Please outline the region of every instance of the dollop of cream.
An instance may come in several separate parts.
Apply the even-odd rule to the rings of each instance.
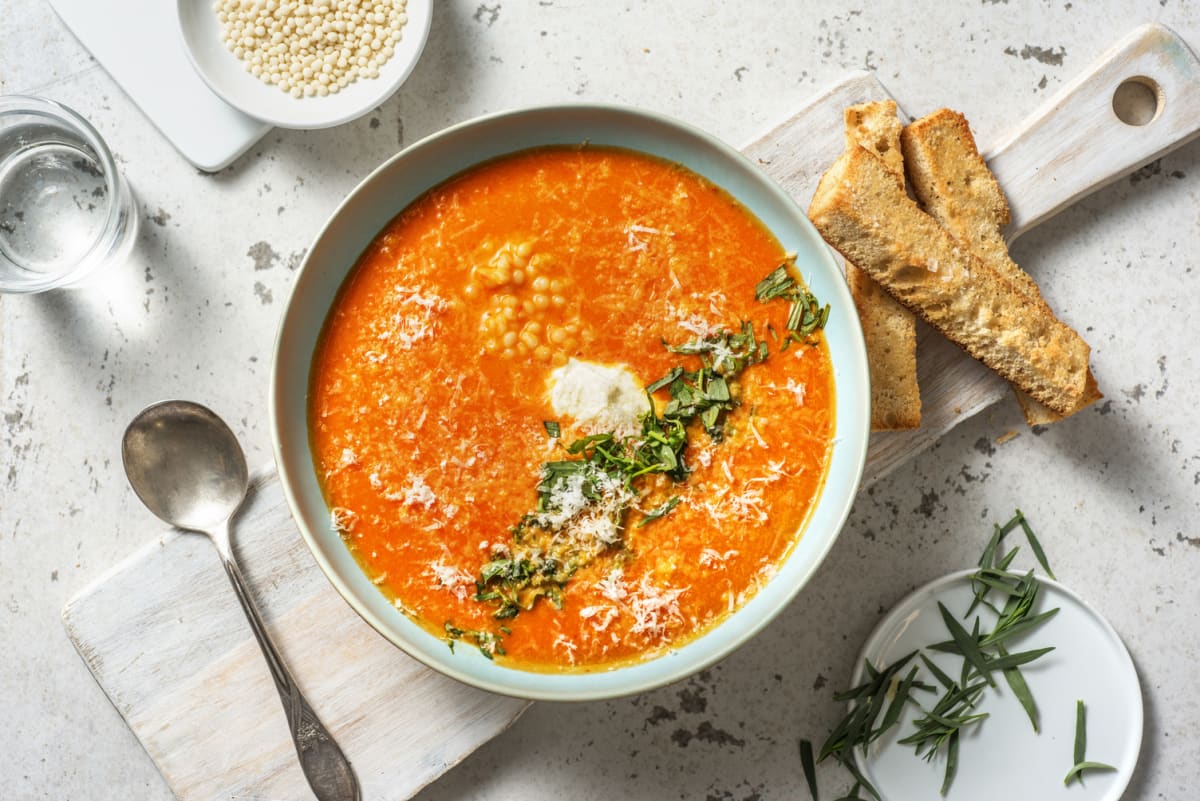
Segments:
[[[630,436],[640,432],[640,419],[650,408],[644,388],[628,367],[621,365],[605,365],[572,358],[567,364],[554,370],[550,380],[550,398],[555,414],[570,420],[588,433],[612,432],[620,436]]]

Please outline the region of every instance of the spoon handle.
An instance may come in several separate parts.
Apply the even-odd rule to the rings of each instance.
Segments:
[[[360,790],[350,763],[303,696],[268,633],[233,555],[228,520],[219,529],[210,533],[226,572],[269,667],[281,699],[300,763],[306,778],[318,801],[360,801]]]

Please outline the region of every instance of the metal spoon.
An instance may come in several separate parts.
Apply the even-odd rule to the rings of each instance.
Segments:
[[[199,404],[177,400],[152,404],[139,413],[126,429],[122,445],[122,458],[130,484],[143,503],[159,518],[181,529],[206,534],[214,544],[271,671],[282,702],[303,772],[318,801],[360,801],[360,790],[350,764],[301,693],[271,639],[249,593],[231,549],[230,520],[246,498],[249,483],[245,456],[234,434],[216,414]]]

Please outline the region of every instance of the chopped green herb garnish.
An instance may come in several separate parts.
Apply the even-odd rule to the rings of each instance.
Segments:
[[[756,285],[755,294],[756,300],[762,302],[779,297],[790,297],[790,293],[796,288],[796,282],[788,270],[788,263],[786,262],[777,267]]]
[[[682,367],[675,366],[668,374],[646,386],[646,393],[652,394],[669,385],[682,375],[684,371]]]
[[[506,655],[498,635],[494,633],[458,627],[447,621],[444,626],[447,636],[447,641],[452,652],[456,641],[463,639],[472,639],[486,659],[492,660],[495,655]]]
[[[1086,726],[1084,702],[1080,698],[1076,706],[1076,724],[1073,754],[1074,765],[1066,775],[1063,782],[1066,786],[1076,779],[1082,783],[1084,771],[1117,771],[1116,767],[1108,764],[1091,761],[1087,761],[1085,757],[1086,749]]]
[[[711,374],[729,377],[735,376],[750,365],[763,361],[768,354],[766,342],[757,340],[752,323],[744,321],[737,333],[724,330],[676,345],[663,342],[666,349],[672,353],[699,356],[705,369]]]
[[[641,493],[641,478],[660,473],[679,484],[691,474],[685,456],[689,441],[688,429],[697,422],[715,443],[724,439],[726,416],[739,405],[738,377],[746,369],[768,358],[768,342],[757,338],[752,322],[743,321],[736,331],[720,330],[680,344],[662,343],[669,352],[697,358],[699,365],[676,366],[646,387],[647,397],[666,389],[669,397],[659,414],[652,397],[638,435],[623,437],[611,432],[582,437],[564,447],[568,458],[543,463],[535,510],[524,515],[511,530],[512,543],[482,568],[476,582],[475,600],[495,604],[494,617],[501,620],[514,617],[543,598],[561,608],[564,588],[575,572],[607,549],[622,546],[627,517]],[[792,318],[799,314],[799,322],[789,321],[789,338],[804,338],[823,325],[829,312],[789,274],[786,262],[763,280],[771,286],[767,292],[755,291],[760,302],[776,297],[793,301]],[[681,500],[676,496],[643,516],[639,527],[669,514]],[[563,427],[556,421],[542,421],[548,436],[561,440]],[[587,530],[585,537],[569,536],[570,531]]]
[[[644,526],[651,522],[664,516],[674,509],[681,501],[681,496],[672,496],[668,501],[645,514],[642,520],[638,523],[638,527]]]
[[[789,333],[781,349],[786,350],[791,342],[803,342],[818,330],[824,327],[828,319],[830,308],[828,304],[821,306],[814,295],[796,280],[791,274],[789,267],[794,264],[794,259],[789,259],[774,270],[756,285],[756,299],[762,302],[777,298],[789,300],[792,304],[786,326]]]

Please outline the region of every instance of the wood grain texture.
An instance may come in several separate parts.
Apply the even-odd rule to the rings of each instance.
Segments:
[[[63,612],[68,633],[94,676],[150,754],[176,796],[187,801],[245,798],[312,798],[298,767],[270,678],[212,548],[202,537],[169,531],[76,595]],[[260,602],[266,621],[311,703],[351,758],[367,799],[406,799],[514,721],[528,704],[474,690],[434,673],[397,650],[360,620],[329,585],[302,542],[272,472],[262,473],[235,529],[235,548]],[[1016,218],[1010,237],[1050,215],[1067,203],[1194,137],[1200,129],[1200,70],[1188,48],[1162,27],[1147,25],[992,150],[992,165],[1006,190]],[[864,487],[887,474],[956,425],[1007,394],[1005,383],[923,324],[918,331],[918,367],[924,406],[922,428],[909,432],[881,432],[872,436]],[[806,208],[820,175],[842,150],[844,107],[889,96],[871,73],[852,73],[744,149]],[[1164,90],[1164,111],[1131,139],[1111,114],[1111,90],[1132,73],[1153,78]],[[1038,160],[1046,151],[1056,154],[1052,162]]]
[[[981,150],[1009,200],[1011,219],[1005,233],[1009,242],[1068,205],[1182,145],[1200,134],[1200,62],[1184,41],[1164,26],[1149,23],[1134,30],[992,147]],[[1141,126],[1122,123],[1114,110],[1114,92],[1128,79],[1139,79],[1157,86],[1159,112],[1151,122]]]

